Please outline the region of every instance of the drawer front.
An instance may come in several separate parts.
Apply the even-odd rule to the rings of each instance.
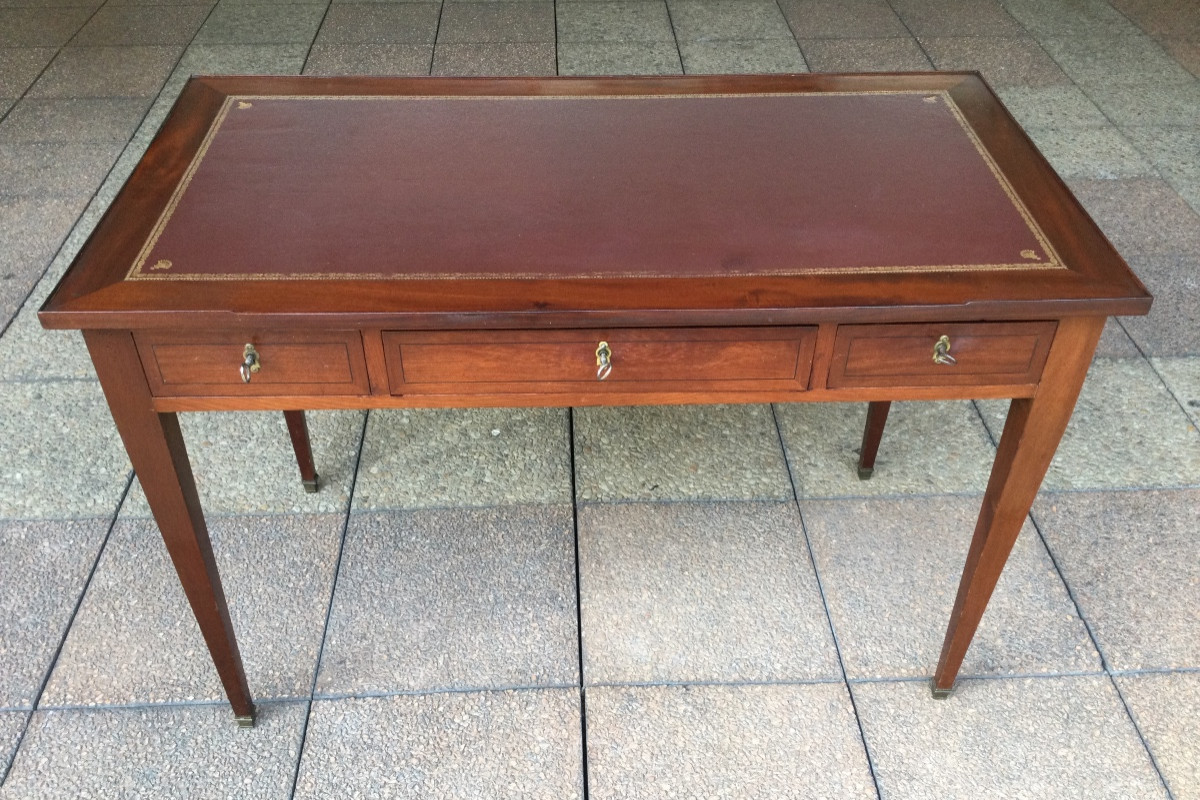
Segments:
[[[827,385],[831,388],[862,387],[982,385],[1024,385],[1038,382],[1056,327],[1055,322],[1021,322],[1017,323],[956,323],[934,324],[858,325],[839,326]],[[949,359],[934,361],[939,341],[945,342],[942,348]]]
[[[807,389],[816,339],[813,326],[763,329],[620,329],[596,330],[454,332],[384,332],[384,343],[391,392],[398,395],[599,392],[797,391]],[[598,352],[602,342],[607,343],[609,369],[602,380]]]
[[[324,331],[304,333],[252,332],[138,332],[135,337],[152,392],[159,396],[197,396],[225,394],[235,396],[284,395],[326,395],[369,394],[367,373],[361,337],[357,331]],[[258,370],[249,373],[250,381],[244,381],[241,372],[247,345],[252,345],[259,364]]]

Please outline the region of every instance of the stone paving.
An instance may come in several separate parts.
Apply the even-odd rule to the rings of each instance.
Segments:
[[[0,797],[829,798],[1200,798],[1200,4],[1186,0],[523,0],[519,2],[256,2],[252,0],[0,0]],[[34,313],[117,192],[190,73],[565,74],[980,69],[1156,297],[1151,315],[1109,323],[1077,412],[949,701],[931,701],[927,687],[1005,408],[997,402],[896,405],[872,481],[860,483],[852,469],[865,410],[861,405],[549,410],[314,412],[310,416],[322,492],[302,493],[280,414],[185,414],[184,426],[261,719],[255,730],[237,730],[120,444],[78,335],[41,331]]]

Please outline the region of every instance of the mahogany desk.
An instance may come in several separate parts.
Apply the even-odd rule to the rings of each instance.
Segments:
[[[287,410],[306,477],[314,480],[300,409],[828,401],[872,402],[866,452],[877,442],[888,400],[1013,398],[933,681],[934,694],[947,694],[1069,418],[1107,315],[1147,313],[1150,296],[977,74],[857,75],[590,79],[419,79],[211,77],[192,79],[136,170],[40,313],[46,327],[81,329],[119,429],[239,722],[252,725],[254,710],[175,412],[212,409]]]

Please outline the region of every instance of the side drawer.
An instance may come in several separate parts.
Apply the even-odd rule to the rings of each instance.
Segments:
[[[135,339],[151,390],[156,396],[345,395],[370,394],[361,336],[358,331],[267,332],[247,331],[148,331],[135,333]],[[260,369],[250,373],[249,383],[242,380],[241,371],[246,345],[253,345]]]
[[[605,392],[801,391],[808,388],[816,336],[816,327],[710,329],[706,328],[451,332],[384,332],[383,337],[391,392],[398,395]],[[611,368],[603,379],[599,378],[598,349],[606,342]]]
[[[838,327],[827,385],[831,388],[858,387],[988,385],[1022,385],[1038,383],[1056,327],[1055,322],[1020,322],[1016,323],[959,323],[868,325],[844,325]],[[944,336],[948,345],[947,353],[954,363],[939,363],[934,359],[936,346]]]

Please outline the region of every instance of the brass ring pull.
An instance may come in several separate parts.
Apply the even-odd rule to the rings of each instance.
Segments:
[[[259,355],[252,344],[247,343],[244,348],[243,355],[244,359],[240,367],[241,378],[244,383],[249,383],[251,379],[251,374],[259,372],[261,368],[261,364],[259,359]]]
[[[933,349],[933,363],[941,365],[953,365],[957,363],[955,358],[949,354],[951,346],[950,340],[947,335],[943,335],[936,342]]]
[[[596,376],[598,380],[603,381],[608,377],[612,369],[612,364],[611,360],[612,354],[611,348],[607,342],[601,340],[595,353],[596,357],[597,371]]]

